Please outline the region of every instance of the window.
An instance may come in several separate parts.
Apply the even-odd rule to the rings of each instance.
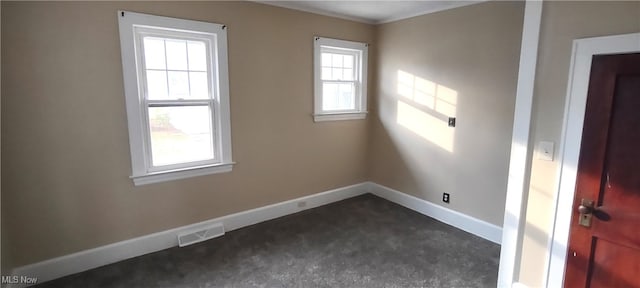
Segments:
[[[135,185],[147,184],[208,174],[232,171],[230,131],[226,30],[224,25],[120,11],[118,13],[127,111],[132,162],[132,175]]]
[[[366,84],[367,74],[367,60],[368,44],[320,37],[314,37],[314,122],[323,121],[357,119],[362,119],[366,118],[367,98]]]

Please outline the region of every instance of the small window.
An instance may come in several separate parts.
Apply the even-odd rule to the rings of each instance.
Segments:
[[[118,11],[120,35],[132,164],[132,178],[137,185],[159,182],[215,173],[232,171],[229,108],[226,27],[218,24]]]
[[[365,119],[367,111],[367,86],[366,82],[367,76],[367,56],[368,44],[362,43],[318,37],[314,37],[314,44],[314,121],[346,120],[353,119]]]

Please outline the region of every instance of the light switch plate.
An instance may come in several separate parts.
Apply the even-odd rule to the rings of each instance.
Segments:
[[[554,142],[546,141],[540,141],[538,147],[538,158],[539,160],[548,161],[553,161],[554,149]]]

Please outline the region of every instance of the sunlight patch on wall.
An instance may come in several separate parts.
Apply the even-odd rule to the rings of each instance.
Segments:
[[[427,140],[449,152],[453,152],[454,129],[447,126],[447,123],[436,117],[412,106],[398,99],[397,106],[397,123],[402,126],[408,129],[419,136]]]
[[[401,70],[398,70],[398,82],[397,93],[414,103],[424,106],[448,117],[456,117],[456,107],[458,95],[458,91],[445,86],[422,78]]]
[[[458,92],[453,89],[419,77],[404,71],[398,70],[398,78],[397,93],[402,97],[397,102],[397,117],[396,122],[421,137],[449,152],[453,152],[455,128],[448,126],[448,117],[455,117]]]

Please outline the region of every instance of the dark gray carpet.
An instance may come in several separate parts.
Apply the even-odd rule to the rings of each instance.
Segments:
[[[38,287],[404,287],[496,287],[500,246],[372,195],[368,194],[230,232],[225,236],[183,248],[172,248],[44,283]]]

